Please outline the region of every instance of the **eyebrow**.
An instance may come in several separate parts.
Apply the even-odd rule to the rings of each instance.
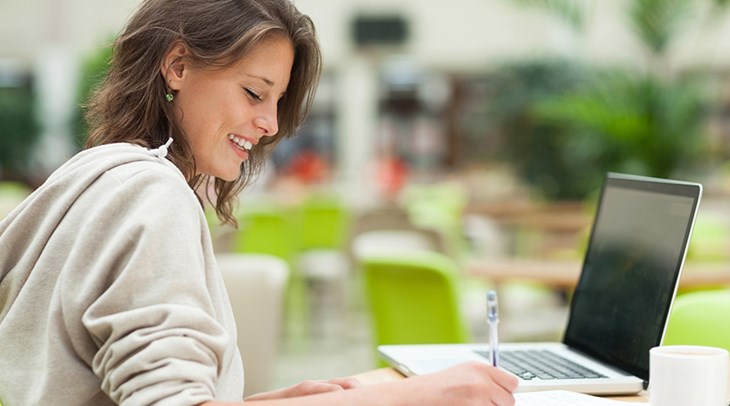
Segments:
[[[269,87],[273,87],[275,83],[266,77],[248,74],[246,75],[249,76],[249,77],[260,80],[266,83]],[[279,96],[280,98],[284,96],[286,93],[287,92],[282,92]]]
[[[274,82],[269,79],[266,78],[261,76],[252,75],[248,74],[247,76],[257,79],[258,79],[266,83],[269,87],[273,87],[274,86]]]

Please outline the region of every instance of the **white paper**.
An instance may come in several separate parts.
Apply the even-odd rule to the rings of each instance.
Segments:
[[[550,391],[519,393],[515,394],[516,406],[563,406],[567,405],[574,406],[622,406],[648,404],[645,402],[627,402],[614,400],[593,396],[568,391],[557,390]]]

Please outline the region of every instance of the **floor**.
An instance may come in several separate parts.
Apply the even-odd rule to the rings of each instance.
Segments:
[[[275,388],[285,387],[309,379],[326,379],[352,375],[376,368],[375,355],[370,343],[370,330],[367,311],[356,293],[357,287],[350,287],[350,294],[343,310],[328,304],[311,310],[316,315],[307,326],[289,323],[285,330],[278,363],[276,369]],[[533,285],[515,283],[499,287],[501,307],[500,334],[502,341],[512,341],[559,340],[567,318],[567,307],[561,295]],[[476,342],[486,342],[488,333],[484,319],[478,310],[467,315]],[[482,309],[478,299],[465,299],[464,306],[473,309]]]

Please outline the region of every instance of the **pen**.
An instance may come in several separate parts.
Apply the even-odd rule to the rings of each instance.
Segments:
[[[489,329],[490,362],[494,367],[498,367],[499,362],[498,335],[498,326],[499,320],[497,304],[497,294],[494,290],[487,293],[487,322]]]

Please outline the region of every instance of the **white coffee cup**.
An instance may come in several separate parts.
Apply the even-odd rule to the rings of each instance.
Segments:
[[[650,350],[650,366],[649,397],[651,406],[728,406],[727,396],[729,359],[728,351],[724,349],[704,346],[695,346],[675,345],[655,347]]]

